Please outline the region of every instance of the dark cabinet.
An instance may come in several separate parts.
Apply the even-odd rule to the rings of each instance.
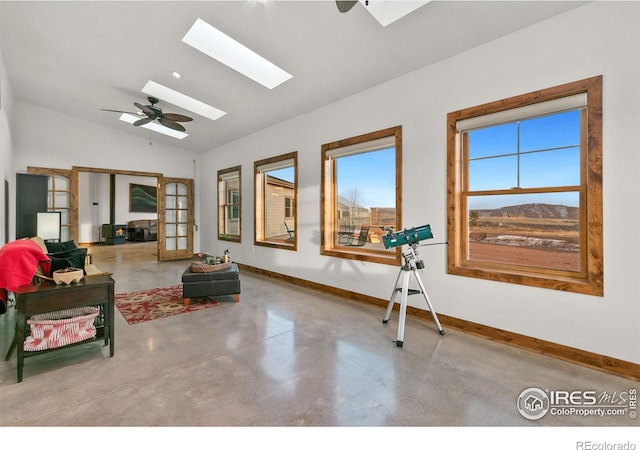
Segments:
[[[48,209],[48,175],[16,174],[16,239],[36,236],[37,230],[37,212],[46,212]]]

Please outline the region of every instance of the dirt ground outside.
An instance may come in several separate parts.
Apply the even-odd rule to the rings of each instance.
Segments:
[[[469,259],[485,261],[496,261],[519,265],[579,272],[580,265],[578,252],[571,252],[560,250],[529,248],[505,245],[489,244],[471,241],[469,244]]]

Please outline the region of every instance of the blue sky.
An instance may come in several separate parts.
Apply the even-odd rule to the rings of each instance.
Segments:
[[[357,188],[356,203],[366,207],[395,207],[396,186],[395,173],[395,148],[382,150],[343,157],[337,160],[338,194],[348,199],[352,198],[354,192]]]
[[[580,184],[580,111],[575,110],[501,125],[469,131],[470,189],[475,191],[535,187],[567,186]],[[395,203],[395,150],[391,148],[383,150],[342,157],[337,160],[338,194],[348,199],[355,195],[357,204],[366,207],[393,207]],[[574,193],[547,193],[522,195],[473,197],[470,209],[487,209],[527,203],[545,203],[578,206],[578,195]],[[293,167],[269,172],[273,176],[293,182]],[[515,155],[518,151],[518,135],[520,144],[520,159]]]
[[[506,189],[529,188],[563,186],[574,186],[580,184],[580,111],[574,110],[546,116],[475,130],[469,131],[469,187],[471,191]],[[562,204],[568,206],[578,206],[578,195],[574,193],[549,193],[507,196],[487,196],[474,198],[469,209],[488,209],[502,206],[532,203]],[[515,155],[520,151],[520,157]]]

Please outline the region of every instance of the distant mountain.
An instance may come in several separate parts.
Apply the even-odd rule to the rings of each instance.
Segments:
[[[579,208],[570,206],[539,203],[529,203],[531,204],[516,205],[493,209],[486,209],[476,210],[480,217],[519,217],[545,219],[561,219],[578,220]]]

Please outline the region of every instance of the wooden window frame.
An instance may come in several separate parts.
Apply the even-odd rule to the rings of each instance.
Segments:
[[[394,137],[395,141],[395,175],[396,179],[395,200],[395,221],[397,230],[402,229],[402,126],[393,127],[321,145],[321,255],[392,265],[401,265],[401,247],[397,247],[393,250],[384,252],[362,248],[341,246],[336,244],[336,226],[338,213],[337,208],[336,170],[334,158],[329,157],[330,152],[340,148],[372,142],[383,138]]]
[[[282,249],[286,250],[297,251],[298,233],[297,225],[298,221],[298,210],[297,206],[298,188],[298,160],[297,151],[292,152],[268,158],[254,162],[254,200],[255,204],[254,223],[254,245]],[[278,239],[269,240],[265,238],[266,232],[265,206],[266,180],[262,172],[261,167],[275,165],[286,160],[293,160],[294,181],[293,184],[293,209],[294,215],[293,219],[294,223],[292,232],[293,238],[282,241]]]
[[[218,213],[218,239],[221,240],[241,243],[242,227],[242,188],[241,183],[242,179],[241,170],[241,165],[219,170],[217,173],[217,191]],[[237,204],[239,217],[238,218],[238,235],[228,233],[226,229],[226,223],[225,219],[226,215],[225,211],[227,207],[237,205],[234,203],[228,203],[226,185],[224,178],[227,175],[235,173],[236,171],[238,175],[238,183],[239,201]]]
[[[457,275],[599,296],[604,296],[603,249],[602,173],[602,77],[598,76],[489,103],[449,113],[447,117],[447,183],[448,260],[447,273]],[[565,271],[508,264],[499,264],[468,259],[466,255],[468,227],[465,187],[466,170],[462,139],[463,133],[457,130],[457,123],[463,120],[571,96],[586,93],[587,101],[581,132],[580,231],[580,245],[581,271],[570,273]]]

